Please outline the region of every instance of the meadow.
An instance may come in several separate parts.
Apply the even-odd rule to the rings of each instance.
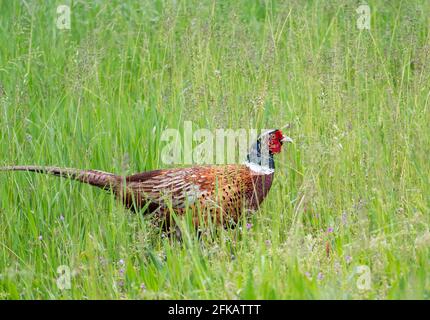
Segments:
[[[31,164],[97,169],[122,175],[168,167],[160,158],[161,134],[167,128],[183,130],[184,121],[191,121],[196,128],[274,128],[288,125],[284,132],[296,141],[277,156],[275,182],[260,210],[233,229],[217,229],[201,239],[188,229],[182,241],[172,240],[154,227],[149,217],[129,212],[108,193],[80,183],[54,177],[21,172],[0,172],[0,299],[430,299],[430,112],[430,1],[369,0],[370,29],[359,27],[361,1],[293,1],[245,0],[231,1],[191,0],[121,1],[0,1],[0,165]],[[57,6],[68,5],[71,11],[70,29],[58,29]],[[71,285],[61,286],[66,276]]]

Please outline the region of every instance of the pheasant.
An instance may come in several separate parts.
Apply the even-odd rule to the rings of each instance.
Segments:
[[[67,168],[32,166],[17,166],[1,167],[0,171],[26,171],[49,174],[75,180],[95,186],[111,192],[122,201],[125,207],[133,211],[141,211],[145,213],[155,213],[167,228],[172,225],[172,212],[178,215],[183,215],[187,209],[191,211],[193,224],[198,227],[201,222],[206,222],[210,219],[217,224],[237,223],[243,211],[256,211],[268,193],[272,184],[274,173],[274,155],[280,153],[283,142],[292,142],[291,138],[284,136],[280,130],[276,129],[263,133],[251,147],[247,156],[247,161],[242,164],[210,165],[148,171],[124,177],[110,173],[96,170],[83,170]]]

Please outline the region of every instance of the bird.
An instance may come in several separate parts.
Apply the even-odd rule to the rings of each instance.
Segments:
[[[84,170],[68,168],[37,166],[32,165],[0,167],[0,171],[23,171],[47,174],[71,179],[97,187],[113,193],[124,205],[128,209],[135,212],[139,211],[148,214],[154,213],[167,230],[175,224],[173,215],[182,216],[189,210],[192,214],[192,223],[197,228],[203,223],[210,221],[215,224],[225,226],[237,223],[244,212],[255,212],[266,197],[272,185],[275,168],[274,155],[279,154],[283,144],[294,142],[291,138],[283,134],[280,129],[271,129],[261,134],[251,146],[245,161],[240,164],[210,165],[196,165],[187,167],[153,170],[127,176],[123,176],[97,170]]]

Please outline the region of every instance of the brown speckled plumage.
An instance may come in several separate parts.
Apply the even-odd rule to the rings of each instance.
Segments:
[[[256,210],[270,188],[273,174],[265,175],[254,173],[246,165],[228,165],[224,166],[206,166],[152,171],[127,177],[125,185],[118,191],[126,206],[130,208],[136,207],[141,208],[149,204],[148,211],[158,213],[162,216],[169,217],[170,207],[175,213],[182,214],[187,207],[192,211],[194,224],[198,225],[199,220],[198,213],[202,211],[204,219],[210,218],[218,223],[237,222],[243,209]],[[122,192],[123,188],[127,191]]]

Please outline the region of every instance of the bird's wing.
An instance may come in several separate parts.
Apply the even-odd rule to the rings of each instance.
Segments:
[[[131,191],[134,195],[142,198],[148,201],[167,207],[170,205],[175,208],[184,208],[187,204],[191,205],[204,194],[208,192],[207,187],[209,182],[208,179],[199,181],[197,174],[200,171],[193,168],[181,168],[179,169],[157,170],[131,176],[126,179],[126,183],[127,189]]]
[[[165,206],[169,206],[169,204],[174,208],[183,208],[187,206],[195,205],[197,201],[218,203],[224,199],[226,203],[241,197],[241,188],[251,181],[246,167],[239,165],[228,165],[226,166],[201,166],[186,168],[159,170],[151,171],[131,176],[126,178],[126,186],[133,194],[155,203]]]

